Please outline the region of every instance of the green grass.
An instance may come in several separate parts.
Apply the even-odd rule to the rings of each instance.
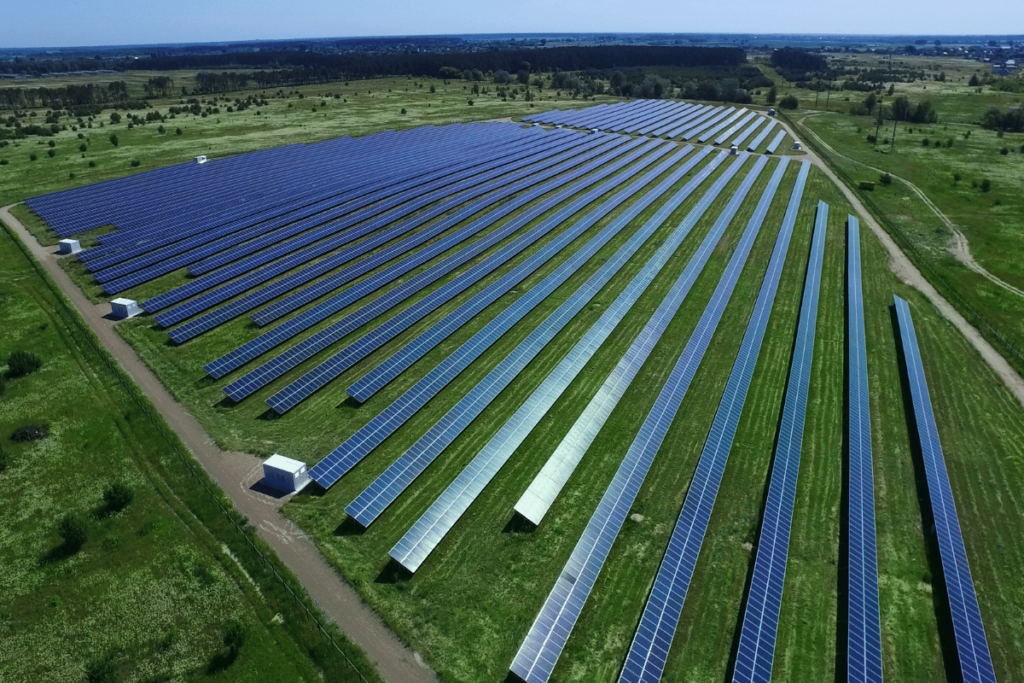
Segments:
[[[0,301],[5,331],[0,343],[0,358],[17,349],[28,349],[43,359],[41,371],[9,381],[0,402],[0,446],[8,464],[0,476],[0,552],[5,558],[0,576],[0,635],[5,643],[0,663],[7,681],[82,680],[85,664],[95,653],[114,653],[122,680],[247,680],[315,681],[325,672],[352,679],[329,655],[307,653],[317,643],[301,643],[297,637],[313,637],[299,620],[299,606],[283,601],[268,568],[255,565],[247,546],[218,507],[169,448],[183,449],[147,411],[152,409],[132,394],[73,314],[6,230],[0,232]],[[64,511],[76,511],[88,520],[89,540],[76,555],[64,551],[55,526]],[[248,639],[237,660],[226,667],[217,665],[223,629],[232,618],[248,625]],[[128,482],[135,496],[129,508],[112,515],[103,510],[102,489],[118,478]],[[49,437],[30,443],[13,443],[9,438],[16,427],[39,423],[49,425]]]
[[[500,680],[710,297],[756,201],[744,205],[662,340],[540,527],[530,534],[507,530],[512,507],[677,277],[740,179],[735,178],[623,322],[418,572],[407,581],[386,570],[388,550],[511,415],[608,305],[696,201],[692,196],[643,249],[413,485],[363,534],[345,523],[344,506],[432,425],[619,246],[658,206],[651,207],[587,266],[504,337],[324,496],[299,495],[284,510],[311,534],[322,551],[396,632],[449,681]],[[1024,546],[1012,533],[1022,522],[1024,413],[964,339],[921,297],[890,274],[882,245],[865,230],[863,274],[874,434],[880,582],[886,676],[894,680],[930,681],[948,678],[942,652],[951,648],[936,554],[923,521],[924,478],[908,430],[890,309],[894,292],[911,302],[985,624],[1000,680],[1011,680],[1024,670],[1018,574]],[[815,170],[810,179],[764,345],[707,537],[669,659],[668,678],[718,682],[727,676],[760,518],[795,331],[816,201],[824,198],[832,207],[791,552],[776,654],[776,680],[828,680],[836,676],[838,642],[846,635],[839,617],[843,471],[845,248],[844,218],[849,208],[836,188]],[[627,520],[558,665],[553,681],[614,681],[622,662],[740,343],[796,172],[788,173],[704,361],[633,508],[643,521]],[[559,263],[557,258],[433,351],[361,407],[345,400],[345,387],[545,243],[545,239],[486,280],[417,324],[286,415],[275,419],[263,400],[367,330],[360,330],[237,405],[223,400],[221,387],[256,364],[214,383],[200,367],[259,333],[243,318],[180,346],[171,345],[148,316],[121,324],[117,329],[225,450],[276,451],[313,463],[340,443]],[[181,275],[174,273],[143,292],[163,290]],[[410,300],[405,307],[444,284],[443,280]],[[767,170],[750,195],[757,196],[767,181]],[[324,322],[295,339],[303,339],[323,328]]]

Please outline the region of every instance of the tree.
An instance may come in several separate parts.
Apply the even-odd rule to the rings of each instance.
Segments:
[[[520,69],[517,74],[517,79],[520,84],[525,85],[529,84],[529,71],[525,69]]]
[[[134,499],[134,491],[124,480],[116,480],[107,486],[102,493],[106,509],[108,513],[116,513],[128,507]]]
[[[86,681],[89,683],[116,683],[118,678],[116,664],[112,652],[107,654],[95,656],[86,664]]]
[[[888,96],[893,96],[895,91],[895,85],[896,84],[892,83],[889,88],[887,92]]]
[[[30,352],[22,350],[16,350],[8,357],[8,364],[7,377],[12,378],[22,377],[37,371],[42,365],[41,358]]]
[[[798,108],[799,102],[797,98],[793,95],[787,95],[780,100],[779,103],[780,108],[794,110]]]
[[[766,103],[769,105],[775,105],[777,98],[777,88],[773,85],[769,90],[766,97]]]
[[[69,553],[73,554],[78,552],[88,539],[88,526],[86,521],[80,514],[73,512],[66,513],[59,521],[57,529],[64,542],[64,546]]]
[[[973,74],[969,81],[969,87],[976,87],[980,86],[980,81],[977,74]]]
[[[887,172],[879,176],[879,182],[884,186],[888,186],[892,184],[892,177],[890,173]]]
[[[118,146],[119,142],[118,136],[116,134],[112,134],[109,136],[109,140],[112,145],[116,147]]]
[[[511,78],[509,72],[504,70],[496,70],[493,75],[493,82],[496,84],[508,84]]]
[[[877,97],[875,93],[871,91],[864,101],[864,107],[869,115],[873,113],[874,109],[877,104]]]
[[[110,120],[111,124],[116,124],[120,123],[122,116],[117,112],[112,112],[110,115]]]

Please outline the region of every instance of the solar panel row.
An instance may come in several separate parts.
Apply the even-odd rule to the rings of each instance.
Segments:
[[[414,386],[373,418],[361,429],[309,471],[312,478],[326,488],[331,485],[403,423],[524,316],[552,293],[638,215],[683,177],[704,155],[697,155],[685,163],[640,200],[632,205],[544,279],[501,312],[455,352],[449,355]],[[724,160],[724,153],[702,169],[688,184],[657,212],[667,215]],[[630,240],[635,241],[643,237],[643,232],[636,232]],[[405,348],[414,347],[421,343],[418,338]],[[431,338],[430,330],[420,337]],[[357,400],[365,400],[364,396],[357,396]]]
[[[946,590],[962,678],[965,683],[992,683],[996,680],[958,517],[932,406],[915,329],[908,302],[894,295],[905,366],[912,400],[916,433],[924,465],[933,520],[941,558],[943,583]]]
[[[787,255],[809,167],[805,161],[793,189],[784,219],[738,354],[667,547],[619,679],[623,683],[660,681],[705,535],[756,364]],[[711,315],[720,317],[730,297],[786,167],[788,161],[783,158],[749,222],[740,244],[712,298]]]
[[[761,117],[756,117],[754,121],[737,136],[732,142],[732,144],[741,147],[744,142],[763,124],[767,122],[768,119]]]
[[[219,377],[286,341],[380,287],[389,283],[391,278],[383,271],[355,286],[317,305],[223,356],[206,366],[206,371],[215,377]],[[503,216],[501,208],[479,219],[481,225],[490,223]],[[457,254],[445,260],[442,268],[453,267],[459,258]],[[414,280],[424,286],[429,275],[421,274]],[[600,160],[591,162],[591,166],[600,166]],[[438,273],[438,269],[430,269],[431,276]],[[584,175],[588,169],[584,168],[577,175]],[[390,300],[392,306],[398,300]],[[233,391],[242,385],[229,389]]]
[[[774,154],[785,137],[787,133],[783,130],[777,133],[776,135],[766,148],[766,152],[769,154]]]
[[[879,683],[883,680],[874,502],[871,423],[861,269],[860,232],[858,219],[850,214],[847,220],[847,297],[848,343],[847,347],[849,375],[848,407],[848,597],[847,680],[851,683]]]
[[[366,312],[393,308],[406,299],[512,235],[534,219],[557,206],[573,195],[608,176],[619,168],[613,164],[587,177],[583,182],[529,207],[527,211],[480,240],[453,254],[359,310],[340,319],[230,384],[224,389],[233,399],[239,400],[336,342],[368,321]],[[408,264],[395,266],[379,273],[325,302],[325,310],[311,309],[317,313],[300,322],[306,313],[284,325],[308,327],[319,319],[356,301],[378,288],[391,283],[422,259],[418,255]],[[267,402],[281,415],[339,374],[343,369],[333,357],[270,398]],[[481,230],[537,198],[523,195],[471,223],[465,230]],[[558,180],[557,185],[573,180],[575,175],[565,175]],[[298,331],[281,326],[282,334],[294,335]],[[592,163],[596,167],[610,160],[605,157]],[[441,253],[447,246],[438,241],[436,252]],[[265,346],[272,341],[269,334],[263,336]],[[595,170],[591,168],[582,170],[579,175]],[[424,250],[423,257],[433,256],[429,251]]]
[[[456,212],[403,240],[381,250],[353,266],[317,282],[314,288],[297,297],[290,297],[253,317],[258,324],[265,324],[314,299],[317,295],[338,287],[436,237],[475,213],[535,184],[547,182],[542,188],[527,193],[531,199],[594,169],[594,156],[607,161],[635,146],[632,142],[619,150],[615,143],[584,150],[578,156],[558,157],[563,160],[552,168],[547,161],[536,167],[538,172],[475,201],[472,194],[460,195],[468,202],[464,207],[454,200],[448,206],[459,206]],[[269,272],[251,274],[156,318],[163,324],[176,311],[178,316],[197,313],[210,307],[219,300],[228,298],[232,293],[247,293],[244,297],[171,332],[172,338],[180,342],[193,337],[315,279],[360,256],[366,254],[408,232],[431,217],[431,213],[423,213],[408,221],[380,232],[346,250],[334,253],[262,288],[250,292],[255,281],[269,279]],[[452,236],[431,247],[434,251],[447,249],[453,239],[457,242],[486,227],[489,223],[477,220],[470,231],[462,233],[462,237]],[[418,265],[405,262],[405,272]],[[547,179],[569,172],[553,181]],[[525,200],[521,197],[513,201],[522,204]],[[571,170],[579,164],[585,164],[582,168]],[[318,251],[325,247],[313,247]]]
[[[333,360],[340,365],[349,366],[385,343],[426,315],[468,288],[537,239],[581,210],[590,208],[594,202],[603,201],[520,264],[466,302],[420,338],[420,343],[415,346],[409,345],[404,349],[415,348],[417,358],[468,321],[564,250],[600,220],[609,214],[630,197],[644,188],[676,162],[671,159],[613,196],[608,196],[622,178],[624,182],[628,177],[619,176],[605,186],[598,187],[557,212],[523,237],[508,245],[495,255],[383,323],[339,353]],[[378,366],[378,370],[388,367],[395,355]],[[659,155],[670,152],[671,148],[656,151]]]
[[[631,506],[676,415],[715,332],[718,322],[705,314],[686,344],[653,406],[630,447],[522,644],[510,668],[513,673],[529,683],[542,683],[548,680],[591,591]]]
[[[770,683],[776,636],[781,605],[807,404],[807,399],[813,357],[815,330],[829,205],[819,201],[798,326],[768,492],[758,539],[753,574],[744,612],[733,677],[734,682]]]
[[[664,147],[607,183],[575,199],[545,219],[538,225],[466,272],[379,325],[273,396],[267,403],[284,406],[294,401],[293,394],[306,395],[342,373],[422,318],[504,264],[577,213],[604,197],[619,184],[642,171],[673,148]],[[505,292],[560,252],[601,217],[615,208],[607,202],[585,219],[578,221],[484,291],[500,289]],[[433,268],[335,323],[324,331],[340,336],[393,309],[396,305],[438,278]],[[501,230],[517,230],[545,212],[546,208],[539,204],[516,218]],[[655,169],[642,182],[630,185],[636,192],[660,173]]]
[[[688,293],[692,282],[681,275],[653,315],[601,386],[515,505],[515,512],[536,525],[540,523],[632,381],[661,337]],[[774,195],[786,165],[785,158],[773,174],[766,191]],[[751,221],[759,216],[767,201],[763,196]]]
[[[524,176],[529,172],[521,167],[531,163],[526,158],[513,163],[493,162],[488,170],[450,185],[446,179],[412,189],[356,213],[348,213],[348,207],[342,207],[295,223],[238,246],[236,236],[228,236],[149,266],[142,270],[133,272],[134,262],[123,263],[93,275],[100,281],[106,281],[103,288],[110,293],[116,293],[191,264],[189,272],[197,275],[235,259],[250,255],[251,251],[268,247],[288,237],[300,236],[274,249],[251,256],[250,260],[257,259],[262,263],[273,257],[331,235],[374,216],[369,222],[348,231],[349,241],[410,214],[444,197],[463,192],[475,192],[477,197],[499,186],[503,175],[516,169],[515,178]],[[423,221],[461,203],[461,199],[457,197],[432,207],[425,215],[416,216]],[[590,140],[582,137],[563,144],[562,150],[575,144],[590,145],[598,144],[599,140]],[[554,163],[547,156],[557,149],[539,152],[533,163]],[[223,253],[198,265],[194,262],[217,253]],[[340,218],[326,226],[309,229],[322,224],[330,218]],[[445,187],[430,192],[437,184]],[[565,156],[571,152],[561,151]],[[390,213],[382,213],[390,208]]]
[[[759,146],[760,146],[777,123],[777,120],[771,119],[767,124],[756,136],[750,143],[747,148],[750,152],[755,152]]]
[[[416,571],[581,371],[655,278],[746,159],[737,159],[720,177],[641,270],[542,383],[392,549],[391,556],[409,571]],[[362,494],[346,510],[365,526],[379,515],[438,454],[504,389],[535,355],[533,339],[528,339],[458,404],[433,428]],[[749,173],[693,256],[680,277],[692,285],[701,272],[749,190],[765,165],[762,158]],[[549,320],[565,315],[565,322],[584,305],[584,301],[564,312],[556,311]],[[523,358],[516,358],[524,347]]]

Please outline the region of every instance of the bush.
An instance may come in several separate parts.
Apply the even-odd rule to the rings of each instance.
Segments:
[[[986,193],[991,190],[991,182],[987,177],[981,181],[980,186],[981,191]]]
[[[58,532],[64,542],[64,546],[69,552],[74,553],[78,552],[88,539],[88,526],[86,520],[79,513],[69,512],[64,515],[58,522]]]
[[[181,128],[177,128],[176,131],[176,135],[180,135],[179,136],[183,134],[183,132]]]
[[[118,146],[119,142],[118,136],[115,134],[110,134],[109,139],[110,143],[114,146]]]
[[[29,155],[30,161],[35,162],[38,158],[37,154],[33,153],[32,153]]]
[[[244,624],[236,618],[227,623],[225,630],[223,640],[225,646],[232,655],[236,656],[245,642],[247,633]]]
[[[860,189],[870,191],[874,189],[875,184],[871,181],[860,181],[859,185]]]
[[[930,142],[928,138],[923,138],[922,141],[922,146],[927,147],[930,145]]]
[[[1009,154],[1009,149],[1006,145],[1000,151],[1001,155],[1005,156]]]
[[[47,425],[27,425],[17,428],[10,437],[12,441],[21,443],[39,440],[47,437],[49,433]]]
[[[134,491],[127,483],[121,480],[117,480],[107,486],[103,492],[103,498],[105,505],[107,511],[111,513],[119,512],[129,506],[133,500],[134,496]]]
[[[954,184],[959,183],[962,179],[962,174],[958,172],[954,172],[953,175]]]
[[[90,160],[88,163],[88,167],[90,168],[94,168],[96,167],[96,163],[94,160]]]
[[[40,369],[42,362],[40,358],[31,352],[16,350],[10,356],[8,360],[8,368],[7,375],[11,378],[16,378],[25,376]]]
[[[136,167],[140,166],[140,161],[136,159],[133,159],[130,163],[131,167]]]
[[[4,166],[9,164],[9,160],[7,159],[0,159],[0,166]]]
[[[83,143],[79,145],[79,151],[82,152],[86,152],[88,148],[86,144],[84,143]]]
[[[55,151],[54,149],[50,149],[47,151],[48,157],[53,158],[55,155]]]
[[[799,102],[797,98],[793,95],[788,95],[779,100],[779,107],[783,109],[796,110],[799,106]]]
[[[401,110],[401,114],[403,115],[407,114],[407,112],[406,108],[402,108]]]
[[[884,173],[879,177],[879,181],[883,186],[888,186],[892,184],[892,176],[888,173]]]
[[[117,668],[112,653],[94,656],[86,665],[86,681],[89,683],[115,683],[118,679]]]

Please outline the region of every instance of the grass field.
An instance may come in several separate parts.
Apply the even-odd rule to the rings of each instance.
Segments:
[[[121,681],[250,681],[258,678],[285,681],[316,681],[326,672],[342,680],[356,679],[336,655],[321,653],[318,666],[307,652],[317,641],[296,644],[314,635],[299,619],[297,605],[285,603],[267,567],[257,567],[229,522],[171,449],[165,433],[146,411],[151,409],[125,388],[93,340],[6,230],[0,230],[0,315],[4,328],[0,351],[5,363],[12,350],[30,350],[44,361],[40,371],[8,381],[0,400],[0,449],[7,465],[0,474],[0,493],[5,503],[0,514],[0,553],[4,555],[0,603],[0,667],[5,681],[83,681],[86,663],[96,656],[113,655]],[[76,512],[87,520],[89,537],[81,551],[70,553],[57,534],[57,523],[64,512]],[[102,498],[103,489],[117,479],[126,482],[134,492],[133,502],[123,511],[108,513]],[[231,620],[241,621],[249,632],[236,661],[225,655],[222,636]],[[17,427],[46,424],[48,437],[19,444],[10,439]]]
[[[594,322],[711,183],[682,205],[638,254],[374,525],[362,533],[345,520],[344,506],[433,424],[623,243],[658,206],[652,207],[325,495],[299,495],[284,507],[385,620],[448,681],[500,680],[702,312],[755,204],[744,205],[666,333],[542,524],[530,533],[509,524],[513,505],[659,303],[739,183],[735,178],[590,363],[418,572],[408,579],[387,563],[387,552]],[[958,680],[951,627],[931,525],[920,455],[910,437],[892,317],[892,293],[910,300],[990,646],[1000,681],[1024,677],[1024,592],[1018,580],[1024,549],[1015,531],[1024,519],[1024,412],[972,348],[923,298],[891,275],[882,245],[867,232],[863,235],[863,277],[872,408],[885,677],[901,681]],[[842,584],[844,519],[845,217],[849,209],[836,186],[812,171],[772,318],[711,524],[669,659],[668,680],[722,681],[731,671],[744,595],[749,579],[793,342],[816,202],[821,198],[832,205],[805,436],[774,676],[778,681],[842,679],[844,623]],[[623,528],[553,676],[556,681],[614,681],[621,665],[718,403],[762,279],[796,171],[790,168],[704,362]],[[565,257],[556,258],[360,407],[346,399],[345,387],[542,245],[538,243],[473,289],[435,312],[280,419],[267,410],[263,400],[363,332],[364,328],[237,405],[225,400],[220,388],[252,366],[214,383],[200,367],[259,333],[254,325],[239,319],[178,347],[147,316],[118,326],[118,330],[224,449],[282,453],[313,463],[358,429]],[[142,298],[184,280],[177,272],[128,294]],[[363,132],[388,125],[388,120],[369,117]],[[750,195],[756,198],[767,182],[767,170]]]

